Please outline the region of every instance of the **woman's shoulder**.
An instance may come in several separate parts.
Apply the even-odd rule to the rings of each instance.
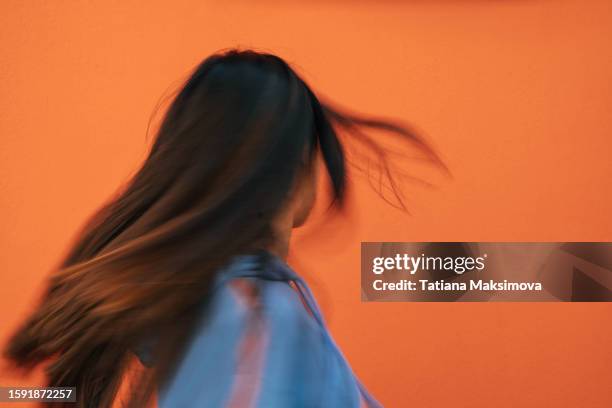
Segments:
[[[295,398],[294,393],[299,389],[305,390],[307,395],[323,387],[320,372],[326,368],[327,357],[323,333],[303,304],[298,291],[293,288],[289,281],[274,279],[269,275],[265,276],[246,273],[231,273],[216,289],[193,335],[171,384],[160,395],[160,406],[173,407],[196,400],[203,406],[224,406],[230,401],[255,398],[256,393],[261,406],[284,406]]]

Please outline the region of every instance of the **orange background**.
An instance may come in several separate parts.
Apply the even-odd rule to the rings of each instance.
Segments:
[[[452,170],[455,179],[440,181],[437,189],[409,188],[410,217],[389,207],[358,180],[354,192],[357,205],[350,208],[351,221],[340,221],[342,239],[324,239],[301,233],[290,260],[313,284],[337,341],[366,385],[387,407],[545,407],[612,407],[611,304],[406,304],[361,303],[359,289],[359,241],[553,241],[612,240],[612,159],[612,88],[612,2],[604,1],[507,0],[323,1],[298,2],[282,1],[105,1],[3,1],[0,7],[0,235],[2,281],[0,285],[1,341],[22,317],[41,288],[42,279],[59,259],[84,219],[126,180],[146,153],[145,125],[159,97],[184,76],[203,57],[219,49],[237,45],[272,51],[292,62],[315,89],[356,110],[408,119],[432,139]],[[5,372],[1,383],[12,385],[25,383]]]

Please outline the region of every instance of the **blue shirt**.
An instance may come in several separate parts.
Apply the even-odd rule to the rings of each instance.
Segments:
[[[310,290],[303,280],[282,260],[265,252],[263,257],[256,255],[239,255],[218,273],[211,298],[173,378],[159,393],[158,408],[196,407],[200,408],[239,407],[274,408],[355,407],[366,406],[372,408],[381,407],[358,380],[330,335]],[[146,352],[140,352],[140,358],[147,365]]]

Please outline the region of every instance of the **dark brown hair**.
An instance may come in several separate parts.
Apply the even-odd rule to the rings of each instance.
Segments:
[[[159,339],[153,351],[156,363],[152,370],[140,379],[140,384],[131,399],[131,406],[143,406],[154,389],[169,380],[193,324],[193,309],[206,298],[216,271],[233,256],[266,247],[275,240],[271,224],[285,202],[297,175],[317,154],[321,155],[331,181],[334,204],[340,208],[345,198],[346,175],[345,154],[335,129],[341,127],[371,149],[376,157],[384,159],[385,150],[359,129],[374,128],[391,132],[418,146],[436,162],[438,157],[414,134],[396,123],[344,113],[320,102],[304,81],[279,57],[263,53],[233,50],[210,56],[199,65],[178,93],[165,114],[148,157],[140,169],[119,195],[99,210],[86,226],[61,266],[52,275],[41,303],[9,341],[4,355],[18,366],[30,368],[50,360],[47,370],[49,386],[77,386],[78,406],[108,407],[112,402],[132,351],[155,332]],[[391,172],[383,164],[383,173],[396,191]]]

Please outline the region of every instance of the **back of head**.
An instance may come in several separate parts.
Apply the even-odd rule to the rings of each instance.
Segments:
[[[233,256],[267,247],[276,239],[272,224],[289,199],[296,180],[310,169],[317,154],[322,158],[331,181],[334,204],[342,205],[345,189],[345,156],[334,126],[352,131],[381,159],[386,153],[358,129],[365,127],[391,131],[420,146],[433,158],[433,153],[413,134],[395,123],[346,114],[321,103],[309,87],[282,59],[270,54],[233,50],[206,58],[195,70],[176,96],[166,113],[147,159],[123,191],[100,210],[85,227],[60,269],[51,276],[47,292],[39,306],[10,341],[5,354],[19,366],[35,366],[50,357],[54,359],[48,370],[50,386],[77,386],[78,400],[92,407],[110,405],[129,357],[129,352],[153,331],[163,334],[154,352],[157,363],[152,377],[142,377],[141,395],[135,395],[132,404],[139,406],[155,387],[168,381],[193,323],[192,309],[206,299],[217,270]]]

